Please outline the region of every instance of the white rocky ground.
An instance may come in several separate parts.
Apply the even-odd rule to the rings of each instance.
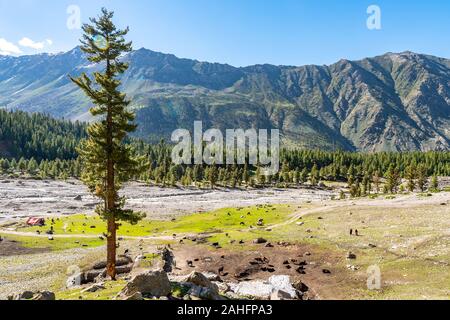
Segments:
[[[237,190],[222,189],[212,190],[164,188],[152,187],[138,183],[131,183],[124,189],[124,194],[128,199],[128,204],[131,208],[145,212],[152,218],[167,218],[175,215],[190,214],[195,212],[208,211],[228,207],[249,206],[259,204],[277,204],[308,201],[321,201],[328,200],[332,197],[333,193],[329,191],[324,191],[301,189],[293,189]],[[30,216],[51,216],[93,212],[97,200],[90,195],[88,191],[79,181],[71,180],[66,182],[60,181],[16,180],[0,179],[0,222],[10,219],[24,218]],[[81,200],[76,200],[77,196],[81,196]]]

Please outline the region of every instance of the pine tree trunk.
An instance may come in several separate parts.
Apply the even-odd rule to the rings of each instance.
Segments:
[[[106,203],[108,215],[108,227],[107,250],[107,273],[111,280],[116,280],[116,239],[117,227],[115,217],[113,213],[116,201],[115,196],[115,171],[113,159],[113,134],[112,130],[113,122],[110,103],[112,99],[108,99],[107,123],[107,146],[108,150],[107,155],[107,168]],[[106,74],[110,77],[110,61],[107,60]]]
[[[116,223],[114,218],[109,218],[108,221],[108,227],[107,250],[107,273],[111,280],[116,280]]]
[[[106,203],[108,214],[108,227],[107,250],[107,272],[108,276],[110,276],[112,280],[116,280],[116,239],[117,227],[116,223],[115,218],[112,212],[115,207],[115,181],[114,164],[111,158],[108,159],[107,172],[107,179],[106,194],[107,196]]]

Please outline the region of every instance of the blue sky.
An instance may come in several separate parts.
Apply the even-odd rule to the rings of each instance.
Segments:
[[[450,1],[436,0],[370,0],[193,0],[0,0],[0,53],[14,55],[66,51],[77,45],[81,30],[67,28],[67,9],[71,4],[80,7],[81,19],[85,23],[89,17],[97,14],[102,6],[116,11],[116,23],[121,26],[130,25],[129,39],[133,40],[135,49],[142,47],[183,57],[213,62],[220,62],[240,66],[261,63],[292,65],[317,64],[330,64],[342,58],[355,59],[391,52],[412,51],[450,58]],[[378,5],[381,10],[381,30],[369,30],[365,24],[368,18],[367,9],[372,4]]]

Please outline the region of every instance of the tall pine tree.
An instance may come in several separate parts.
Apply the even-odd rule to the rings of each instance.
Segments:
[[[103,72],[95,72],[93,82],[88,75],[83,74],[78,78],[70,78],[90,98],[94,105],[90,110],[91,114],[100,120],[88,127],[88,138],[81,146],[79,151],[83,164],[82,180],[96,196],[102,199],[103,204],[98,206],[96,211],[107,223],[107,273],[114,281],[116,277],[116,237],[118,226],[118,221],[126,221],[134,224],[143,218],[143,214],[124,209],[125,199],[119,196],[118,192],[123,184],[139,171],[139,162],[130,146],[123,143],[127,134],[135,130],[136,126],[132,123],[135,117],[127,108],[130,102],[126,99],[126,95],[119,91],[120,81],[116,78],[127,70],[128,65],[120,60],[121,55],[132,50],[132,43],[125,41],[124,36],[129,32],[128,28],[121,30],[117,29],[112,20],[114,13],[103,8],[100,17],[90,19],[91,23],[83,25],[84,34],[81,43],[81,50],[86,54],[89,61],[104,67]]]

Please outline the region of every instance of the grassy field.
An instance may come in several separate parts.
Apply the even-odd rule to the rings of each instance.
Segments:
[[[263,219],[266,225],[276,224],[285,220],[291,214],[295,212],[295,207],[288,205],[268,205],[254,207],[221,209],[213,212],[195,214],[182,217],[172,221],[152,220],[145,219],[136,225],[132,225],[128,223],[122,223],[118,232],[118,236],[140,237],[179,233],[205,233],[238,230],[251,227],[256,227],[259,219]],[[101,235],[106,232],[105,222],[97,216],[79,214],[70,216],[55,218],[53,226],[47,219],[47,225],[42,227],[27,227],[19,228],[18,231],[24,232],[35,233],[38,231],[44,234],[52,225],[56,235]]]
[[[185,216],[172,221],[145,220],[135,226],[122,224],[119,234],[129,242],[134,238],[144,240],[147,245],[152,246],[169,242],[176,246],[181,236],[200,234],[209,236],[207,244],[198,244],[185,240],[184,247],[204,247],[212,250],[210,244],[217,242],[227,252],[241,252],[258,250],[258,246],[252,243],[255,238],[262,237],[273,243],[283,241],[308,247],[315,255],[323,260],[317,262],[329,266],[333,273],[333,281],[315,283],[316,279],[312,276],[310,281],[321,298],[334,298],[336,292],[348,299],[450,299],[450,198],[448,193],[424,195],[367,198],[358,200],[334,201],[285,205],[265,205],[253,207],[221,209],[212,212]],[[104,222],[95,216],[76,215],[57,218],[54,223],[55,239],[51,242],[45,237],[18,236],[8,235],[9,239],[20,241],[22,245],[37,248],[48,248],[59,251],[75,248],[101,247],[105,242],[98,237],[105,231]],[[367,290],[367,267],[376,265],[381,269],[382,289],[373,291]],[[98,294],[81,295],[83,299],[110,299],[119,289],[110,283],[108,289]],[[59,292],[61,299],[79,299],[80,291]],[[48,226],[40,228],[21,228],[17,231],[35,234],[37,230],[45,232]],[[157,240],[158,235],[170,239],[175,233],[178,240]],[[360,236],[350,236],[349,229],[358,229]],[[349,252],[356,254],[356,259],[346,259]],[[264,226],[256,226],[261,218],[264,222]],[[239,244],[240,239],[246,243]]]

